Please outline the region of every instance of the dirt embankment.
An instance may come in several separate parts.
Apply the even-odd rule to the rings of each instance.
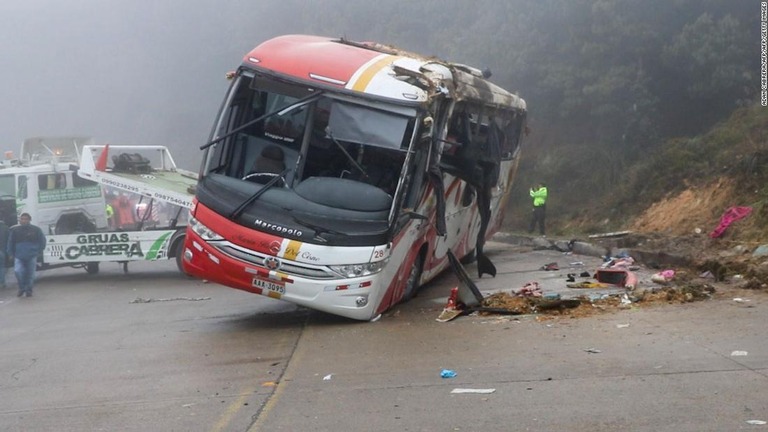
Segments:
[[[670,195],[657,202],[636,218],[629,228],[635,235],[636,249],[652,251],[655,255],[684,257],[693,270],[712,272],[719,280],[730,280],[735,278],[748,288],[765,288],[768,284],[768,256],[760,254],[759,247],[768,244],[768,239],[762,227],[762,216],[758,208],[743,219],[733,222],[718,239],[708,236],[719,225],[722,215],[728,208],[736,206],[749,206],[749,198],[737,183],[727,178],[719,178],[707,185],[691,187],[677,194]]]
[[[735,186],[733,181],[725,178],[720,178],[711,184],[706,186],[689,188],[678,194],[669,196],[654,204],[638,217],[634,221],[630,227],[632,231],[647,233],[659,233],[676,236],[691,235],[695,234],[706,235],[716,227],[724,210],[736,204],[730,202],[734,196]]]

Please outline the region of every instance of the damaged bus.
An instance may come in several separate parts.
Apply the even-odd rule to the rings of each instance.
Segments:
[[[370,320],[397,303],[412,298],[421,285],[449,266],[448,254],[467,260],[477,259],[479,275],[496,273],[493,265],[483,253],[484,242],[499,229],[518,163],[526,116],[525,100],[487,81],[480,69],[429,58],[380,44],[293,34],[268,40],[247,54],[238,70],[227,75],[232,82],[206,145],[185,244],[183,266],[189,274],[234,288],[291,302],[305,307],[358,320]]]

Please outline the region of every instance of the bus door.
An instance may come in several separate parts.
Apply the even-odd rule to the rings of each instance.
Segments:
[[[500,111],[493,117],[489,118],[489,140],[497,140],[500,152],[499,173],[496,184],[492,191],[492,198],[491,207],[492,211],[491,220],[491,227],[493,231],[499,230],[510,195],[510,190],[518,168],[520,145],[524,128],[525,113],[510,111]]]
[[[458,104],[449,123],[446,146],[443,151],[441,167],[447,172],[466,182],[466,189],[454,199],[457,203],[456,208],[461,209],[464,204],[468,210],[475,210],[479,216],[479,226],[473,224],[475,213],[465,214],[463,238],[467,243],[465,252],[475,249],[478,259],[478,271],[480,276],[484,273],[495,275],[495,267],[483,255],[482,250],[485,240],[485,235],[494,218],[492,213],[494,198],[496,202],[504,190],[499,190],[499,178],[501,166],[501,132],[494,122],[490,121],[496,110],[481,104],[463,103]],[[451,206],[450,189],[446,189],[446,205]],[[459,249],[454,251],[459,257],[463,251]],[[450,211],[446,211],[446,219],[450,218]]]

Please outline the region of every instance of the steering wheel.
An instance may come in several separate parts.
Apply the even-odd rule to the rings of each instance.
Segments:
[[[265,184],[276,177],[280,179],[274,185],[281,186],[285,186],[286,182],[285,178],[281,174],[275,173],[259,172],[255,172],[246,175],[241,179],[243,180],[263,184]]]

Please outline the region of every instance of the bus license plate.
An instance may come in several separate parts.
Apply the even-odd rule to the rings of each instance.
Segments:
[[[253,278],[252,285],[257,288],[261,288],[262,289],[280,294],[285,294],[285,288],[283,284],[275,283],[275,282],[259,278]]]

